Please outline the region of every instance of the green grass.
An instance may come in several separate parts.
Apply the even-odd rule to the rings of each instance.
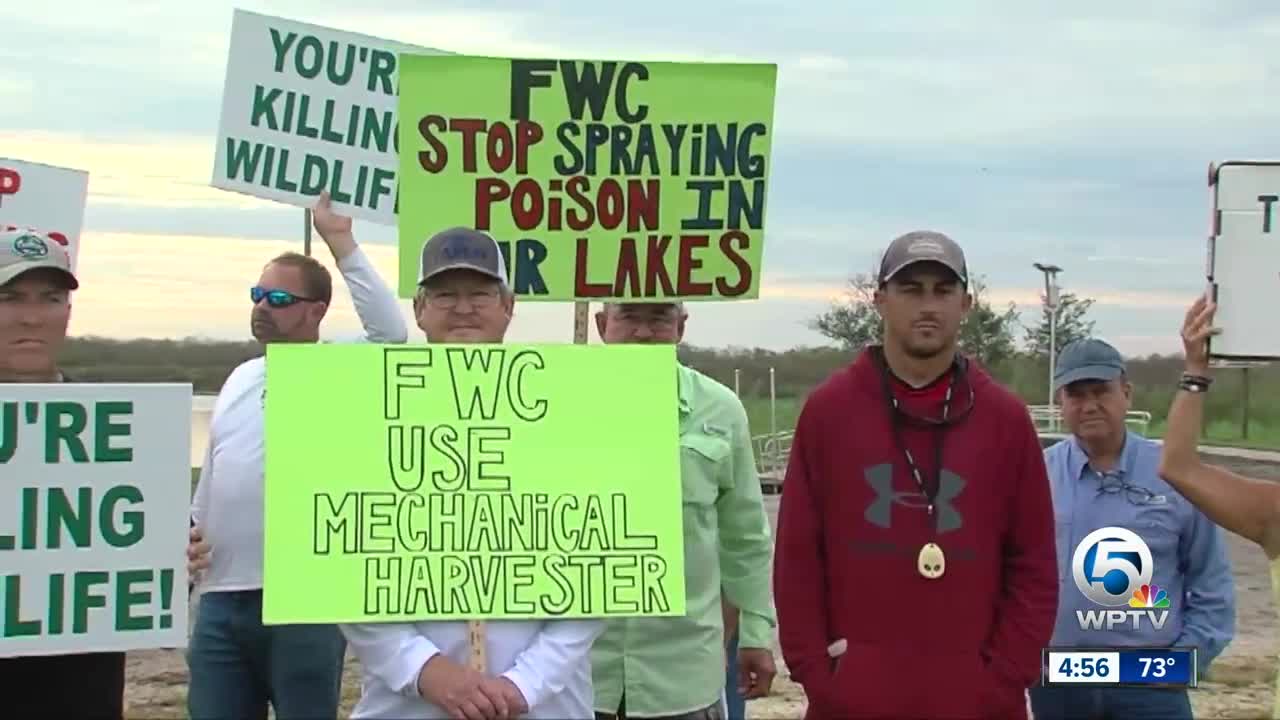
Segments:
[[[768,434],[771,430],[771,414],[770,401],[768,397],[747,396],[742,399],[748,416],[750,431],[753,436]],[[776,432],[785,432],[793,430],[802,405],[801,399],[796,397],[778,397],[776,403]]]
[[[1267,424],[1257,421],[1251,421],[1247,438],[1243,437],[1241,425],[1238,421],[1217,420],[1209,423],[1202,434],[1204,444],[1218,445],[1253,449],[1272,450],[1280,449],[1280,424],[1274,423]],[[1152,424],[1147,434],[1151,437],[1162,437],[1165,431],[1165,422],[1162,418]]]

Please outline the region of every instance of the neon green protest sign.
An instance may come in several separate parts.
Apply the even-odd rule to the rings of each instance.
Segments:
[[[646,616],[679,616],[685,613],[676,359],[673,346],[321,345],[270,345],[267,356],[264,622],[273,624],[448,619]]]
[[[416,290],[420,250],[429,236],[454,225],[487,231],[501,243],[514,291],[529,300],[669,299],[738,300],[758,298],[763,250],[776,76],[776,65],[511,59],[403,54],[400,59],[399,140],[399,295],[410,298]]]

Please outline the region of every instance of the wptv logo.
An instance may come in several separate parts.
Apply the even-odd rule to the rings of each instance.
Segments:
[[[1151,583],[1154,568],[1150,549],[1137,533],[1123,528],[1105,527],[1090,533],[1076,548],[1072,562],[1074,580],[1081,593],[1095,604],[1114,609],[1100,610],[1076,610],[1080,630],[1110,630],[1127,625],[1138,631],[1147,623],[1156,630],[1162,629],[1168,618],[1170,602],[1166,591]],[[1126,606],[1130,609],[1117,609]]]

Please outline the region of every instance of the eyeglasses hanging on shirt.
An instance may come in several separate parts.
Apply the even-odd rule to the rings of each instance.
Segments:
[[[1123,493],[1127,501],[1134,505],[1143,505],[1162,504],[1167,499],[1162,495],[1158,495],[1147,489],[1130,483],[1124,475],[1120,472],[1111,471],[1106,473],[1095,473],[1098,480],[1097,495]]]

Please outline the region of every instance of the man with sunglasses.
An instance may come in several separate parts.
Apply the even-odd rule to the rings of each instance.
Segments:
[[[459,620],[343,624],[341,628],[363,669],[362,696],[353,711],[352,718],[464,718],[468,720],[491,720],[521,717],[587,719],[592,717],[591,646],[604,624],[598,619],[494,620],[477,624]],[[457,226],[437,233],[425,243],[420,255],[419,286],[413,302],[416,321],[429,343],[502,343],[513,314],[515,300],[500,247],[488,234]],[[487,672],[469,667],[470,630],[483,628]]]
[[[773,587],[783,654],[793,679],[804,686],[809,701],[806,717],[1025,718],[1025,690],[1039,677],[1041,652],[1051,636],[1058,590],[1053,548],[1052,507],[1041,447],[1025,403],[957,349],[959,328],[972,303],[964,254],[954,240],[938,232],[918,231],[894,239],[882,257],[874,301],[883,323],[883,344],[865,347],[850,366],[835,373],[809,395],[798,419],[780,501]]]
[[[592,651],[596,720],[625,720],[629,718],[661,718],[665,720],[721,720],[726,715],[727,689],[742,690],[743,700],[768,696],[776,670],[772,650],[776,621],[770,590],[771,534],[755,460],[746,413],[739,398],[729,388],[694,369],[678,365],[678,405],[687,613],[679,618],[611,618]],[[596,316],[597,330],[605,344],[678,344],[683,338],[688,316],[682,303],[610,302]],[[725,638],[737,634],[736,677],[726,678]]]
[[[278,718],[336,718],[346,642],[336,625],[264,626],[261,621],[262,594],[265,355],[244,362],[230,374],[219,393],[211,419],[209,442],[193,504],[189,564],[201,593],[188,655],[190,674],[188,710],[191,719],[266,717],[269,702]],[[332,284],[328,270],[317,259],[287,252],[268,262],[249,294],[251,331],[259,343],[315,343],[331,301]],[[350,219],[332,213],[328,196],[322,195],[314,211],[314,224],[348,286],[368,342],[404,343],[408,331],[397,301],[353,238]]]
[[[1111,345],[1097,338],[1085,338],[1066,345],[1057,358],[1054,386],[1070,436],[1045,450],[1056,515],[1056,536],[1061,600],[1052,645],[1056,647],[1109,647],[1120,646],[1197,647],[1200,674],[1233,638],[1235,613],[1234,582],[1222,531],[1159,476],[1161,445],[1131,430],[1125,421],[1134,395],[1121,354]],[[1032,688],[1031,697],[1036,720],[1079,717],[1192,718],[1192,710],[1186,690],[1078,687]],[[1169,614],[1160,628],[1145,617],[1135,624],[1082,628],[1082,614],[1113,609],[1088,598],[1080,580],[1103,587],[1108,595],[1131,594],[1143,585],[1166,593]],[[1134,532],[1150,552],[1150,567],[1135,567],[1126,589],[1102,584],[1103,571],[1088,568],[1130,562],[1125,552],[1109,551],[1097,542],[1091,566],[1074,561],[1080,546],[1093,531],[1113,527]],[[1117,599],[1121,609],[1127,609],[1127,600]]]

